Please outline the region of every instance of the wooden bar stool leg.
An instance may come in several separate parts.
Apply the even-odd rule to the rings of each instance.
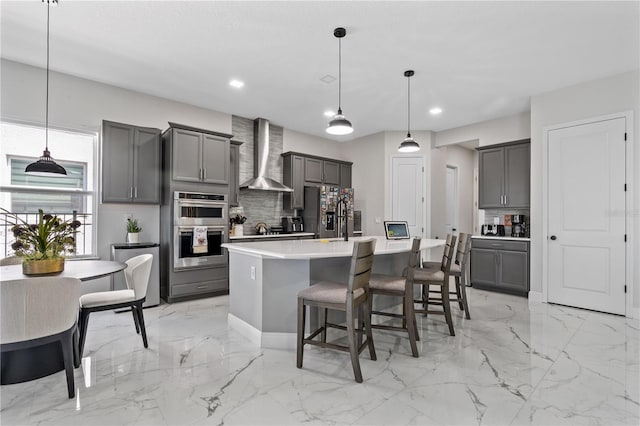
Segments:
[[[321,334],[321,341],[325,343],[326,343],[327,320],[327,318],[328,310],[325,308],[318,307],[319,313],[319,323],[323,328]]]
[[[354,327],[355,316],[352,308],[349,306],[346,313],[347,331],[348,343],[351,360],[355,378],[356,382],[361,383],[363,380],[359,360],[359,352],[356,346],[356,333]]]
[[[404,316],[403,317],[403,323],[407,329],[409,337],[410,344],[413,357],[419,357],[419,355],[416,342],[419,338],[417,332],[417,323],[415,318],[415,314],[413,306],[413,294],[405,294],[404,298],[403,309]],[[407,322],[407,315],[411,316]]]
[[[463,305],[465,313],[466,319],[470,319],[469,307],[468,304],[466,292],[466,286],[465,282],[460,279],[460,277],[456,277],[456,282],[460,287],[460,291]]]
[[[465,310],[462,299],[460,284],[460,278],[459,276],[455,276],[455,280],[456,294],[460,310]]]
[[[449,293],[449,284],[446,279],[441,286],[441,295],[443,307],[445,318],[449,328],[450,335],[455,336],[451,312]]]
[[[297,368],[302,368],[303,362],[303,344],[306,314],[306,308],[303,299],[298,298],[297,327]]]
[[[364,303],[362,304],[364,312],[363,318],[366,336],[367,336],[367,341],[370,355],[370,359],[375,361],[377,358],[375,351],[372,334],[371,319],[371,310],[368,303]]]

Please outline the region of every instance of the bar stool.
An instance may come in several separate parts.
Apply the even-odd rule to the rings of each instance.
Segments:
[[[402,326],[396,326],[381,324],[372,324],[371,328],[399,331],[404,331],[408,333],[412,354],[415,358],[419,356],[416,341],[420,339],[417,332],[413,301],[414,269],[417,267],[420,255],[421,238],[414,238],[411,251],[409,257],[408,267],[406,270],[406,276],[395,276],[380,274],[371,274],[369,285],[371,295],[369,306],[372,315],[384,316],[402,319]],[[390,312],[373,310],[373,295],[401,297],[403,301],[402,315]]]
[[[374,239],[354,242],[349,276],[347,285],[339,283],[324,281],[315,284],[303,290],[298,293],[297,335],[297,368],[302,368],[304,344],[309,344],[349,352],[356,382],[361,383],[363,380],[359,360],[359,354],[368,346],[371,360],[377,360],[371,330],[371,314],[369,310],[369,281],[371,273],[375,243]],[[306,317],[306,306],[312,306],[320,308],[322,312],[322,318],[317,329],[309,334],[308,338],[304,336]],[[347,331],[347,346],[326,342],[326,327],[338,328]],[[326,309],[342,311],[346,313],[346,327],[342,325],[327,323]],[[363,320],[359,328],[353,327],[357,315]],[[366,335],[366,340],[361,343],[363,331]],[[321,340],[312,340],[319,335]]]
[[[418,303],[423,305],[423,309],[416,309],[415,313],[434,314],[442,314],[444,315],[449,328],[450,335],[455,336],[451,313],[449,298],[449,279],[451,275],[451,267],[453,260],[455,245],[457,238],[451,235],[451,245],[445,245],[445,250],[443,254],[442,266],[440,270],[433,270],[422,268],[415,268],[414,273],[414,285],[422,285],[422,298],[414,301],[414,303]],[[440,291],[440,301],[430,300],[429,295],[431,285],[438,286]],[[442,305],[443,311],[429,309],[429,305]]]
[[[450,295],[454,295],[456,298],[449,298],[449,302],[458,302],[459,308],[465,312],[466,319],[470,319],[470,315],[467,297],[466,293],[468,260],[471,246],[471,234],[465,233],[459,233],[458,242],[454,262],[451,266],[450,275],[454,277],[456,286],[455,291],[450,291]],[[441,268],[441,262],[427,262],[422,265],[424,269],[434,270]],[[439,301],[439,298],[432,298],[436,301]]]

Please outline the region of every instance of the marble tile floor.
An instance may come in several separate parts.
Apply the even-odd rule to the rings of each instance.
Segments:
[[[63,372],[31,382],[0,387],[1,425],[282,425],[293,424],[370,425],[432,424],[461,425],[640,425],[640,321],[550,304],[530,303],[524,298],[470,289],[471,320],[466,320],[455,305],[453,309],[457,336],[449,337],[442,315],[419,319],[421,358],[411,357],[407,338],[401,333],[373,330],[378,360],[370,361],[366,349],[361,356],[364,384],[354,382],[348,354],[306,346],[303,370],[295,368],[295,350],[259,349],[226,325],[228,297],[218,297],[145,309],[150,348],[144,350],[140,337],[135,334],[131,314],[92,313],[82,368],[75,370],[77,397],[69,401]]]

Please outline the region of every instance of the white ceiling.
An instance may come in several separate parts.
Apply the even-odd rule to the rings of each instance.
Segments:
[[[386,130],[407,130],[407,82],[402,73],[408,68],[416,71],[411,80],[411,130],[443,130],[529,110],[529,96],[638,68],[639,64],[639,1],[545,2],[315,1],[311,2],[273,1],[250,2],[238,1],[62,1],[51,9],[51,69],[69,74],[249,118],[264,117],[276,124],[302,132],[327,137],[325,110],[337,108],[338,82],[326,84],[319,79],[328,74],[338,77],[338,44],[332,30],[341,25],[348,30],[343,42],[343,80],[342,109],[355,128],[353,135],[332,139],[347,140]],[[44,67],[46,56],[46,7],[38,1],[0,1],[1,25],[1,54],[4,58]],[[232,77],[246,82],[244,88],[237,90],[227,84]],[[445,110],[439,117],[430,116],[427,109],[437,105]]]

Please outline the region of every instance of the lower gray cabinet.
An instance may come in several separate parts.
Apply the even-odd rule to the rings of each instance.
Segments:
[[[472,242],[471,255],[471,284],[476,288],[499,291],[520,295],[527,296],[529,289],[529,241],[502,241],[498,239],[482,239],[474,238]]]

